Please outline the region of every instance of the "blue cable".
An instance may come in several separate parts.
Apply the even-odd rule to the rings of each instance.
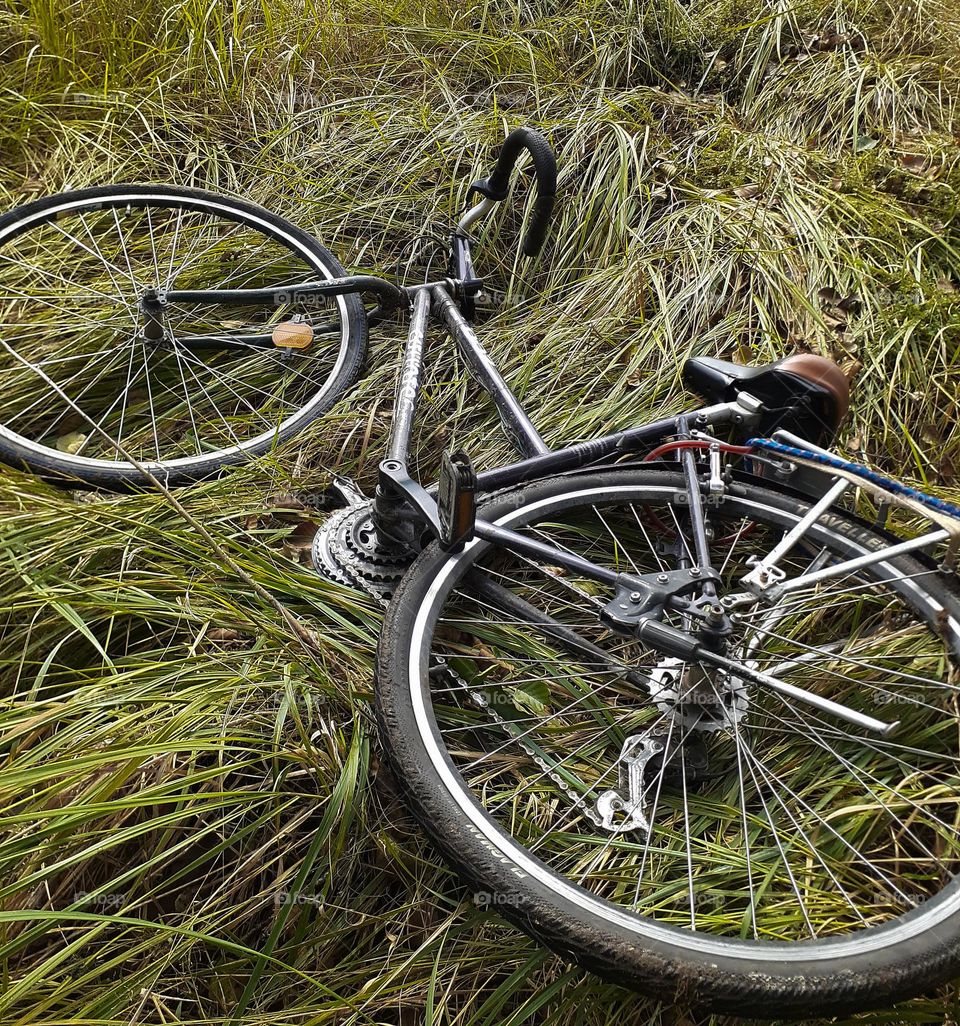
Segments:
[[[832,455],[828,455],[787,445],[768,438],[750,438],[746,443],[749,447],[769,450],[784,455],[803,459],[819,463],[825,466],[851,473],[895,494],[905,496],[955,518],[960,520],[960,507],[940,498],[927,495],[914,488],[883,476],[863,466]]]

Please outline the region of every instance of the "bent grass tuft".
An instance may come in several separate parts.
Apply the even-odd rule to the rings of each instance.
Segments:
[[[0,204],[4,209],[52,191],[113,181],[168,182],[228,191],[266,205],[313,232],[348,266],[408,277],[423,274],[431,237],[443,237],[507,127],[528,123],[550,135],[561,164],[557,225],[548,251],[533,265],[513,256],[524,213],[523,192],[485,228],[479,264],[504,304],[488,315],[483,334],[549,441],[576,440],[683,406],[679,367],[694,352],[756,361],[804,350],[833,356],[854,379],[855,406],[841,442],[846,454],[957,499],[959,366],[960,18],[947,0],[655,0],[485,3],[280,0],[208,2],[8,0],[0,9]],[[0,471],[3,643],[0,647],[0,1018],[4,1023],[469,1024],[678,1023],[677,1014],[563,964],[476,903],[421,839],[377,753],[368,706],[379,612],[367,601],[316,578],[303,559],[311,512],[278,515],[288,495],[318,494],[332,468],[370,484],[385,438],[401,333],[387,326],[375,332],[369,374],[337,407],[279,453],[178,497],[232,558],[226,567],[162,496],[64,493],[15,470]],[[445,446],[462,445],[484,466],[509,456],[490,409],[452,354],[435,339],[417,445],[428,476]],[[959,1013],[954,988],[856,1022],[953,1021]],[[278,618],[265,593],[289,608],[315,638],[309,646]]]

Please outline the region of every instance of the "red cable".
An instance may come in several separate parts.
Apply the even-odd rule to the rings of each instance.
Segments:
[[[649,462],[656,459],[663,454],[674,450],[692,448],[709,448],[715,444],[723,451],[744,455],[752,453],[752,448],[748,446],[743,446],[722,442],[711,442],[696,440],[677,440],[659,445],[643,458],[642,462]]]
[[[664,453],[680,449],[693,448],[710,448],[713,444],[717,444],[721,451],[745,455],[753,452],[753,448],[722,442],[710,442],[690,439],[688,440],[678,440],[662,444],[650,452],[641,462],[648,462],[656,459]],[[648,514],[662,533],[668,533],[668,528],[651,509],[647,507]],[[736,537],[740,537],[752,532],[756,526],[755,522],[745,529],[738,532]],[[727,536],[717,540],[721,543],[735,536]]]

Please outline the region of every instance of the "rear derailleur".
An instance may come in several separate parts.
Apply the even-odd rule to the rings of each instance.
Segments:
[[[706,746],[700,738],[693,736],[686,738],[682,745],[671,739],[668,727],[631,735],[626,738],[617,761],[618,787],[601,792],[596,802],[596,812],[603,828],[615,834],[638,829],[649,835],[651,828],[646,811],[650,804],[649,793],[653,791],[653,803],[662,787],[673,788],[696,782],[707,777],[709,764]]]

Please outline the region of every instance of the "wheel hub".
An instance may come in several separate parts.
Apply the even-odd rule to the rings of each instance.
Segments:
[[[748,711],[748,699],[744,682],[720,669],[707,670],[696,663],[687,663],[677,658],[665,658],[649,671],[648,685],[650,696],[659,709],[681,727],[711,733],[734,727]]]
[[[148,288],[140,298],[140,311],[143,317],[141,332],[144,338],[152,342],[161,342],[165,337],[165,329],[163,321],[163,307],[166,301],[154,288]]]

